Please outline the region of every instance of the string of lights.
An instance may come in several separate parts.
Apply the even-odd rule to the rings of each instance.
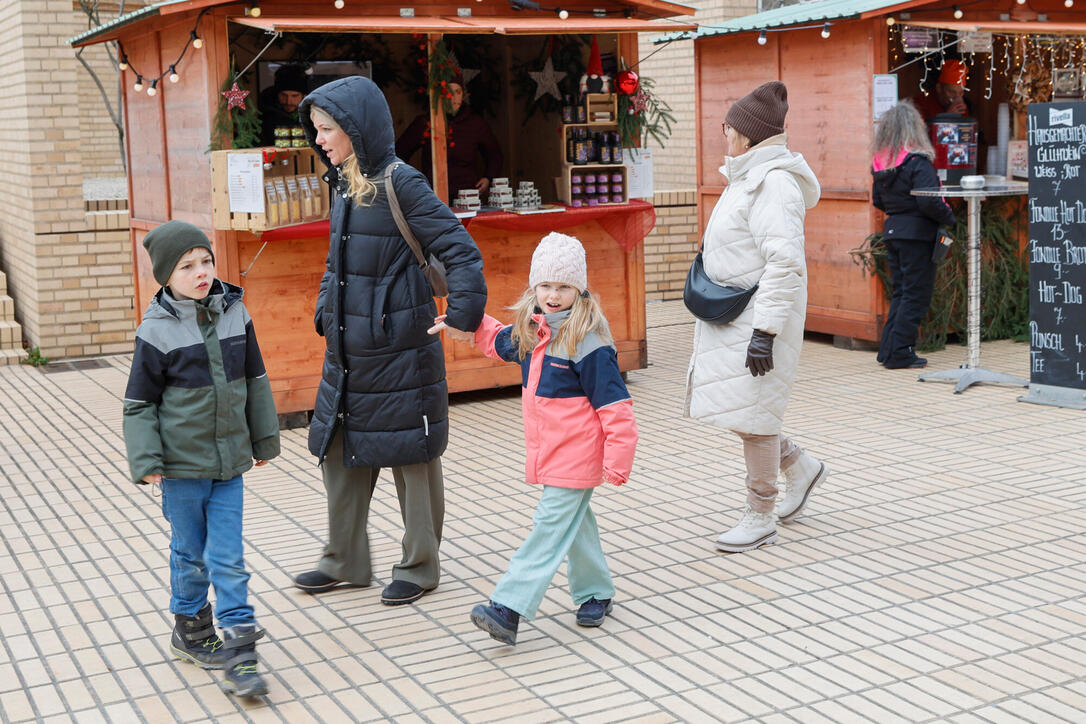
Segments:
[[[137,92],[142,92],[148,80],[147,92],[150,97],[156,95],[158,83],[167,76],[171,83],[177,83],[180,79],[178,67],[191,46],[195,50],[203,49],[203,41],[198,34],[200,21],[209,8],[205,8],[198,16],[186,42],[176,60],[163,71],[156,76],[142,74],[130,61],[121,41],[117,41],[119,58],[118,67],[120,71],[130,69],[137,76],[132,89]]]
[[[990,45],[987,51],[967,50],[969,65],[978,65],[976,55],[987,52],[989,56],[984,75],[985,99],[992,98],[994,75],[1002,53],[1002,75],[1010,79],[1015,68],[1013,96],[1021,96],[1026,80],[1035,88],[1037,80],[1028,73],[1028,66],[1033,66],[1033,75],[1041,68],[1040,78],[1041,86],[1051,88],[1058,69],[1086,65],[1086,36],[1074,36],[1050,33],[1031,33],[1027,34],[991,32],[982,34],[990,38]],[[962,37],[953,31],[939,31],[938,47],[931,49],[904,63],[897,63],[900,51],[906,49],[902,29],[891,24],[889,31],[892,65],[889,73],[895,73],[914,63],[922,62],[924,70],[918,84],[922,93],[928,93],[927,80],[932,67],[929,61],[938,53],[940,61],[945,61],[947,50],[962,42]],[[955,36],[948,43],[945,36]]]

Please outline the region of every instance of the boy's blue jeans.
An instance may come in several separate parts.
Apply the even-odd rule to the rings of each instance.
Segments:
[[[230,480],[162,478],[162,512],[170,523],[172,532],[170,548],[171,613],[193,616],[207,604],[209,583],[214,586],[216,594],[216,617],[221,627],[255,623],[254,609],[247,601],[247,584],[250,576],[243,565],[242,521],[244,489],[241,475]]]
[[[590,599],[604,600],[613,598],[615,590],[600,542],[596,521],[589,505],[593,488],[579,489],[544,486],[533,520],[533,530],[511,559],[508,571],[498,584],[490,599],[515,611],[528,620],[533,619],[549,585],[560,564],[568,555],[567,576],[574,605],[579,606]]]

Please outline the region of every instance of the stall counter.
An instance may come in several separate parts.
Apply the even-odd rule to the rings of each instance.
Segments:
[[[590,287],[600,297],[615,340],[621,370],[641,369],[647,365],[643,240],[656,222],[652,204],[636,200],[623,204],[567,210],[559,213],[527,215],[505,212],[486,212],[463,221],[481,250],[488,287],[487,313],[501,320],[509,320],[509,308],[525,290],[532,252],[542,235],[555,229],[578,237],[586,249]],[[313,315],[327,251],[328,221],[320,221],[263,232],[260,236],[246,233],[235,234],[240,284],[246,291],[245,302],[253,317],[279,413],[311,410],[319,382],[325,345],[314,329]],[[451,393],[520,384],[520,367],[486,358],[471,345],[444,338],[448,386]]]

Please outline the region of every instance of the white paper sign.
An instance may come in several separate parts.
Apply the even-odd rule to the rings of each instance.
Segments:
[[[898,101],[898,78],[896,74],[874,74],[873,79],[873,95],[872,99],[873,119],[877,122],[881,115],[895,105]]]
[[[627,184],[628,198],[639,198],[652,200],[654,194],[652,150],[644,148],[624,148],[623,153],[623,163],[627,169]]]
[[[992,33],[988,32],[982,32],[960,31],[958,35],[959,40],[958,49],[960,53],[976,53],[980,54],[992,52]]]
[[[263,187],[263,158],[261,152],[256,153],[232,153],[228,155],[228,191],[230,212],[251,213],[265,213]]]

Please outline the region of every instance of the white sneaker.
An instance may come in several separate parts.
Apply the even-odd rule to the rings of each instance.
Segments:
[[[734,553],[748,551],[777,541],[776,525],[773,513],[757,513],[747,507],[737,525],[719,536],[716,543],[717,550]]]
[[[782,472],[785,479],[784,492],[778,499],[778,521],[785,524],[793,522],[803,510],[813,490],[827,478],[828,470],[824,464],[806,453],[802,453],[798,460]]]

